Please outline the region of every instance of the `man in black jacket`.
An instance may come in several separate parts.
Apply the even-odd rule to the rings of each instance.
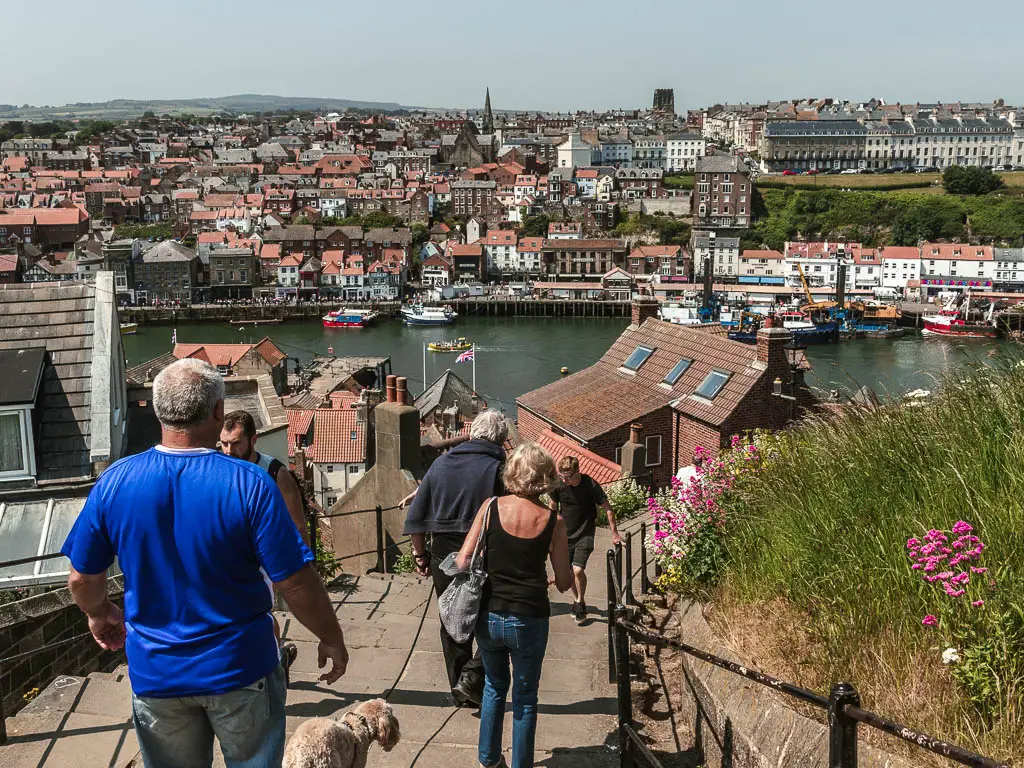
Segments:
[[[417,571],[425,576],[431,573],[438,598],[453,579],[441,572],[439,566],[448,555],[459,550],[479,508],[490,497],[502,494],[501,471],[505,456],[502,446],[507,436],[507,426],[503,417],[498,411],[488,410],[479,414],[471,425],[470,440],[451,449],[432,464],[416,492],[407,516],[404,533],[411,537]],[[483,671],[479,651],[474,656],[472,639],[465,643],[456,643],[441,625],[440,635],[450,686],[457,705],[480,705],[483,688]],[[425,545],[430,535],[430,549]]]

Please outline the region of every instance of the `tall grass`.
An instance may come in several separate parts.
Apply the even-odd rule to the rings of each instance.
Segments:
[[[744,505],[726,541],[730,561],[721,594],[734,604],[767,606],[780,600],[801,618],[809,671],[803,678],[826,683],[852,677],[868,706],[893,705],[910,724],[1001,759],[1024,759],[1024,555],[1024,367],[1007,365],[997,368],[961,369],[945,380],[939,394],[922,407],[894,406],[817,420],[779,437],[775,454],[764,470],[743,482]],[[985,609],[994,611],[1008,634],[990,653],[984,672],[995,687],[983,707],[972,699],[972,692],[943,668],[937,636],[922,626],[922,616],[933,612],[940,594],[910,569],[905,547],[907,539],[933,528],[948,529],[958,520],[968,521],[987,546],[983,556],[997,583]]]

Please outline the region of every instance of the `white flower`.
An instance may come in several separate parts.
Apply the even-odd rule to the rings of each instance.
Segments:
[[[949,647],[944,650],[942,654],[942,660],[944,664],[956,663],[960,661],[960,656],[957,649],[954,647]]]

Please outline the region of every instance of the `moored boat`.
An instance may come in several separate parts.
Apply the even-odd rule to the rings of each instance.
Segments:
[[[123,335],[133,335],[137,332],[138,328],[138,323],[128,322],[130,323],[120,323],[120,333]]]
[[[992,303],[987,313],[981,317],[976,317],[979,313],[970,311],[970,294],[966,293],[960,296],[954,296],[945,304],[938,314],[926,315],[922,316],[922,334],[928,335],[944,336],[948,337],[988,339],[995,338],[999,335],[999,329],[993,321],[995,302]]]
[[[410,325],[419,325],[436,326],[452,324],[457,318],[457,314],[450,306],[438,307],[426,307],[421,304],[401,307],[400,314],[404,323]]]
[[[342,308],[337,310],[330,312],[322,318],[323,326],[329,328],[360,328],[365,327],[371,323],[378,317],[378,313],[371,310],[361,309],[352,309]]]

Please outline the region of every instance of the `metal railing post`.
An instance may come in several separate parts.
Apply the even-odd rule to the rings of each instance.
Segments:
[[[642,522],[640,527],[641,545],[640,555],[641,561],[641,577],[640,588],[642,596],[648,594],[650,587],[648,572],[648,560],[646,547],[647,533],[647,527],[646,522]]]
[[[858,751],[857,746],[857,721],[849,717],[844,710],[848,706],[860,707],[860,696],[850,683],[841,682],[831,688],[827,713],[829,732],[829,768],[857,768]]]
[[[617,584],[619,592],[616,596],[616,602],[619,603],[622,601],[622,594],[624,590],[623,571],[623,549],[621,544],[615,547],[615,562],[617,578]]]
[[[379,573],[383,573],[385,569],[384,527],[383,522],[383,511],[382,506],[378,504],[375,509],[376,525],[376,532],[377,562],[373,570]]]
[[[615,652],[614,614],[616,601],[615,596],[615,587],[613,574],[615,565],[614,549],[608,549],[606,557],[607,623],[608,629],[608,683],[616,683]]]
[[[656,559],[655,564],[655,580],[659,579],[662,574],[662,570],[659,562]],[[660,523],[656,521],[654,525],[655,529],[655,533],[660,532]]]
[[[618,715],[618,730],[620,753],[620,768],[635,768],[635,752],[633,742],[626,729],[634,726],[632,706],[629,639],[627,629],[618,621],[625,618],[626,608],[619,602],[615,607],[615,611],[610,621],[614,626]]]
[[[633,593],[632,540],[632,532],[628,532],[624,540],[625,552],[625,582],[623,583],[624,597],[623,601],[625,605],[630,606],[635,605],[636,601]]]

